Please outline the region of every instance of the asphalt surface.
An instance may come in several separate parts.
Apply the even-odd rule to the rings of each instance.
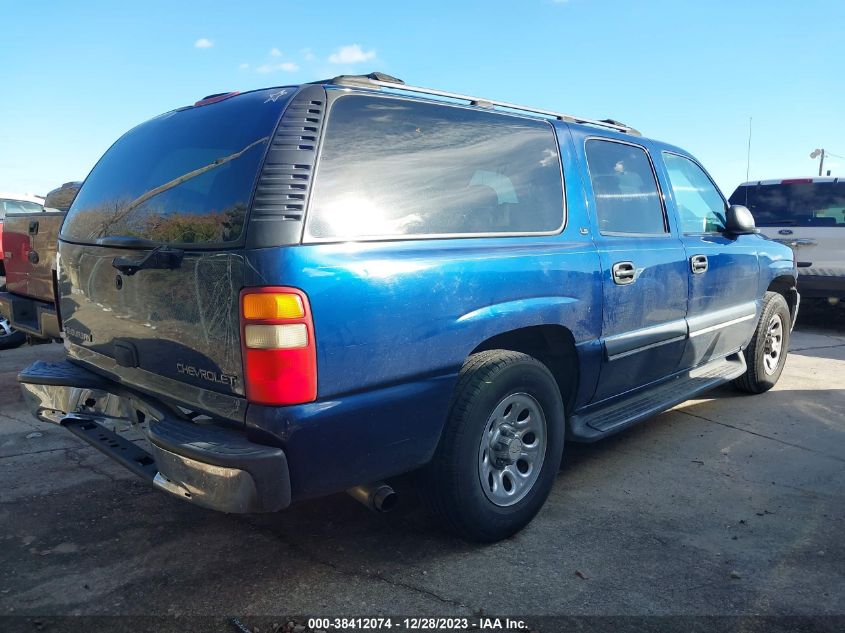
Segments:
[[[228,516],[197,508],[154,490],[62,429],[35,420],[24,408],[15,379],[16,372],[34,360],[62,358],[61,345],[45,345],[0,352],[0,615],[50,616],[80,614],[143,615],[456,615],[844,615],[845,609],[845,310],[802,315],[784,374],[773,392],[747,397],[725,388],[679,407],[618,436],[590,446],[569,445],[551,498],[529,528],[508,541],[484,547],[466,544],[447,535],[417,504],[412,485],[399,481],[400,505],[392,514],[375,515],[344,494],[302,504],[276,515]]]

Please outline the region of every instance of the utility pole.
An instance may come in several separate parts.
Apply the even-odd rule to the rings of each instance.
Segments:
[[[816,157],[820,157],[819,172],[819,176],[822,176],[823,172],[823,168],[825,155],[825,151],[822,147],[821,149],[817,148],[810,154],[810,158],[815,159]]]

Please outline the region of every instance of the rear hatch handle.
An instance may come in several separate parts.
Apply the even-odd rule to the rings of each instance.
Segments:
[[[112,266],[126,275],[130,276],[141,270],[148,269],[179,269],[181,266],[184,255],[184,250],[172,248],[166,245],[162,245],[153,249],[143,257],[139,259],[132,259],[125,257],[115,257],[112,261]]]

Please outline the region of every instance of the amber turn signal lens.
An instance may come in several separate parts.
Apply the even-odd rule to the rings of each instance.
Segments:
[[[296,294],[274,293],[256,293],[243,295],[243,318],[248,319],[289,319],[302,318],[305,314],[301,298]]]

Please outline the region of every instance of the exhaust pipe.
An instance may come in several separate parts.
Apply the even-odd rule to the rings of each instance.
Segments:
[[[395,507],[397,500],[397,495],[391,486],[383,482],[373,484],[357,486],[353,488],[348,489],[347,493],[355,499],[370,509],[376,512],[388,512]]]

